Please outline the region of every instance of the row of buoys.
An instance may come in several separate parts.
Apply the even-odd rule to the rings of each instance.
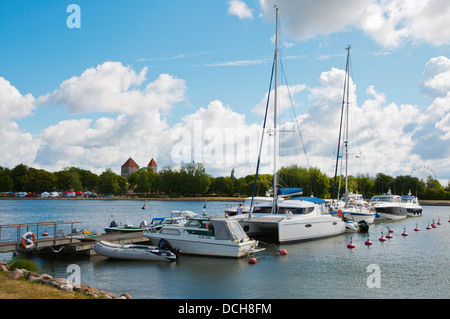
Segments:
[[[394,231],[388,226],[387,227],[387,234],[385,237],[383,231],[381,231],[381,237],[379,237],[379,241],[382,242],[387,241],[385,240],[390,239],[394,237],[391,235]],[[429,221],[426,229],[438,228],[437,227],[437,225],[442,225],[442,223],[439,218],[437,223],[433,220],[431,227]],[[352,240],[352,237],[350,237],[350,243],[347,244],[347,248],[352,249],[356,247]],[[369,246],[373,244],[368,237],[364,244],[367,246]],[[406,230],[406,226],[404,226],[404,230],[401,235],[405,237],[409,236]],[[414,231],[420,231],[420,227],[419,229],[417,222],[416,224],[416,228],[415,226]],[[448,222],[450,223],[450,218]]]
[[[279,255],[282,256],[286,256],[287,254],[287,250],[285,249],[279,249],[274,245],[268,245],[278,251]],[[249,256],[248,264],[255,264],[257,263],[257,259],[255,257],[251,256],[251,257]]]

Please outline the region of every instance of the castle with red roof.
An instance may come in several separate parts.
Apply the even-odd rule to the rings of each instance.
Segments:
[[[139,165],[130,157],[121,167],[121,176],[125,177],[129,177],[140,169]],[[154,173],[157,173],[157,166],[156,161],[152,158],[148,164],[147,167],[152,169]]]

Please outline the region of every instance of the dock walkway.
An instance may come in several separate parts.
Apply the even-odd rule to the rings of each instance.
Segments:
[[[58,226],[71,224],[71,233],[73,233],[73,225],[81,222],[51,221],[53,222],[46,222],[19,224],[0,225],[0,253],[13,252],[24,253],[53,254],[76,255],[74,254],[91,255],[96,254],[93,247],[98,241],[107,241],[115,243],[121,243],[125,244],[136,243],[149,243],[148,239],[143,236],[142,232],[126,233],[112,233],[96,235],[61,235],[61,232],[58,232]],[[16,229],[16,241],[8,241],[6,242],[2,240],[2,229]],[[34,245],[27,249],[22,244],[22,238],[27,232],[32,232],[35,238]],[[43,237],[39,235],[43,228],[48,226],[53,227],[53,236]]]

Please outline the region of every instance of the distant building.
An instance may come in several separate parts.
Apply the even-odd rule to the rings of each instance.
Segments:
[[[129,177],[140,169],[139,165],[130,157],[121,167],[121,176],[128,178]]]
[[[157,173],[157,165],[154,159],[152,158],[148,165],[147,166],[147,167],[152,169],[153,171],[153,173]]]
[[[139,165],[130,157],[121,167],[121,176],[128,178],[129,177],[140,169]],[[150,162],[148,163],[147,167],[151,169],[155,173],[157,173],[157,166],[156,161],[152,158]]]

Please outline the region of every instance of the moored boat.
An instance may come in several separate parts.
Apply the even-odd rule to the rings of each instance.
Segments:
[[[236,220],[231,220],[227,218],[202,217],[192,217],[184,224],[180,225],[168,224],[157,230],[151,229],[144,232],[143,236],[147,237],[153,245],[163,239],[167,240],[171,245],[181,249],[181,254],[199,255],[221,257],[230,257],[239,258],[264,250],[258,247],[258,242],[248,237]]]
[[[371,203],[375,210],[380,216],[380,219],[384,219],[397,220],[405,219],[407,216],[407,210],[405,206],[401,202],[401,197],[398,195],[392,195],[390,189],[387,194],[381,195],[377,195],[372,197]]]
[[[421,205],[420,205],[417,197],[412,195],[410,191],[408,194],[409,195],[405,195],[401,196],[401,203],[406,207],[407,211],[407,216],[414,217],[418,217],[422,216],[423,210]]]
[[[158,247],[152,246],[143,245],[125,244],[117,244],[105,241],[99,241],[93,247],[96,253],[103,256],[116,259],[136,260],[157,261],[175,261],[177,258],[176,250],[172,251],[168,249],[163,249]]]

